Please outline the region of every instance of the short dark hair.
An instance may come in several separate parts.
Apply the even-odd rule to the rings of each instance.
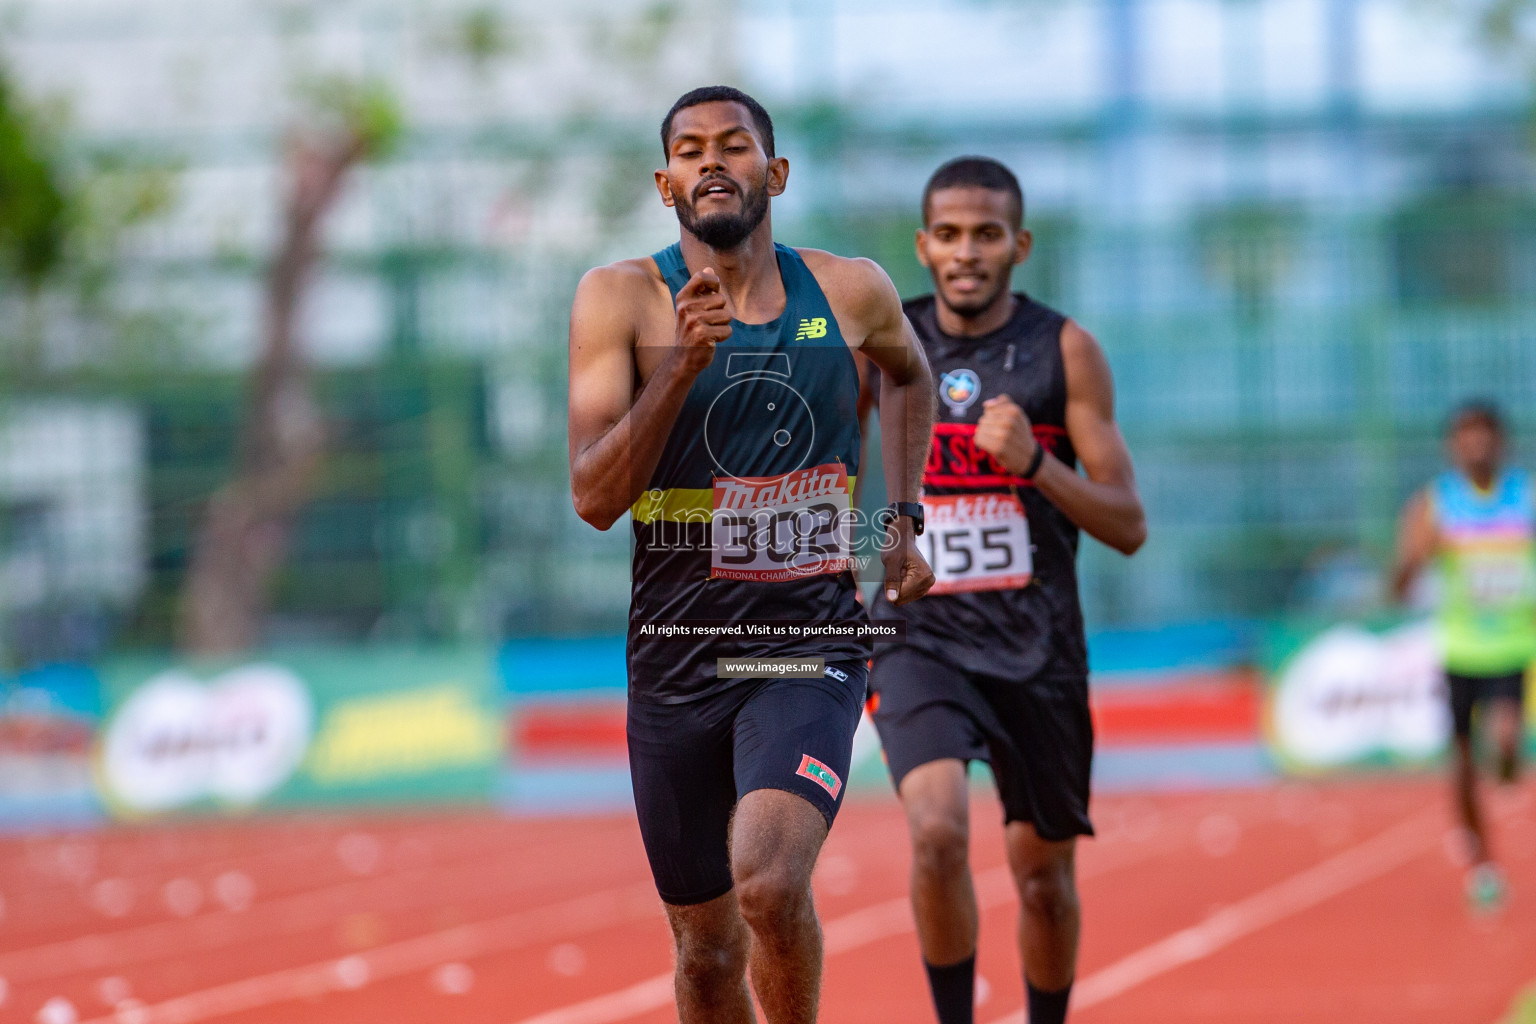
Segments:
[[[1454,408],[1447,421],[1446,432],[1450,434],[1466,425],[1477,424],[1485,427],[1502,436],[1506,431],[1504,415],[1497,404],[1491,400],[1483,398],[1474,398],[1463,401]]]
[[[760,141],[770,159],[775,156],[774,132],[771,117],[763,106],[751,96],[736,88],[722,85],[696,88],[684,94],[671,107],[662,122],[660,132],[664,155],[670,156],[670,138],[676,114],[687,108],[713,102],[732,102],[742,105],[749,112]]]
[[[1025,202],[1022,189],[1015,175],[1002,163],[992,158],[977,156],[964,156],[948,161],[936,170],[926,184],[922,198],[922,213],[924,225],[928,223],[931,211],[931,200],[934,193],[947,188],[972,187],[1002,192],[1011,198],[1015,206],[1014,226],[1016,230],[1023,227]]]

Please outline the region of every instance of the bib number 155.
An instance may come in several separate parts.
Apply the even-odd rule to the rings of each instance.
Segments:
[[[1019,499],[1011,494],[924,496],[925,533],[917,539],[937,579],[929,594],[941,594],[1017,588],[1027,585],[1032,576],[1032,557],[1027,519]]]

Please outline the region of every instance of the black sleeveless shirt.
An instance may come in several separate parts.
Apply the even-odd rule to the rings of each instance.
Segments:
[[[717,345],[711,364],[694,379],[644,493],[631,509],[633,533],[632,590],[628,643],[630,699],[656,703],[681,703],[724,690],[738,681],[716,678],[716,658],[821,657],[830,662],[868,657],[867,643],[826,637],[794,640],[739,636],[703,639],[662,639],[654,627],[697,620],[811,622],[863,619],[851,571],[800,575],[789,571],[772,580],[722,577],[712,566],[712,509],[764,491],[764,478],[786,480],[779,494],[815,493],[846,472],[849,490],[858,471],[861,441],[857,416],[858,370],[821,288],[797,251],[776,244],[776,259],[787,297],[783,314],[766,324],[733,323],[730,337]],[[674,298],[690,277],[678,244],[653,256]]]
[[[974,444],[975,428],[986,400],[1006,393],[1028,415],[1036,440],[1069,467],[1076,468],[1076,455],[1065,428],[1066,386],[1060,339],[1066,317],[1020,293],[1008,324],[976,339],[951,337],[939,328],[933,295],[906,302],[904,309],[928,357],[938,391],[938,415],[923,478],[924,495],[1018,493],[1027,518],[1034,564],[1032,580],[1023,587],[928,596],[897,609],[880,594],[872,611],[876,618],[896,616],[906,619],[906,644],[979,674],[1014,680],[1043,677],[1081,678],[1087,675],[1087,655],[1075,564],[1079,534],[1077,527],[1030,483],[1011,474]]]

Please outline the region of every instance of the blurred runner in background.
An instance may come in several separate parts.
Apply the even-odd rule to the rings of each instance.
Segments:
[[[942,404],[924,473],[925,552],[938,580],[926,598],[899,609],[877,596],[873,616],[906,618],[906,641],[877,650],[869,702],[915,844],[911,894],[931,990],[940,1024],[971,1024],[979,916],[968,863],[968,763],[989,761],[1004,806],[1009,861],[1022,904],[1019,938],[1032,1024],[1063,1022],[1074,976],[1080,923],[1074,864],[1076,836],[1093,834],[1088,812],[1093,736],[1088,700],[1087,653],[1074,564],[1080,529],[1128,555],[1140,547],[1147,532],[1129,455],[1116,424],[1111,371],[1096,340],[1069,318],[1010,288],[1012,269],[1028,259],[1032,238],[1023,227],[1023,194],[1013,173],[995,160],[963,157],[940,167],[925,188],[917,249],[936,291],[906,303],[905,310],[929,358]],[[866,392],[879,384],[866,373]]]
[[[1392,588],[1395,598],[1405,600],[1413,580],[1433,557],[1441,574],[1437,622],[1454,730],[1452,773],[1456,809],[1466,834],[1471,863],[1467,881],[1467,895],[1475,909],[1494,910],[1504,901],[1506,883],[1492,853],[1478,793],[1472,729],[1473,711],[1480,708],[1498,751],[1498,776],[1511,783],[1519,772],[1524,678],[1536,654],[1536,488],[1529,472],[1504,466],[1506,433],[1501,412],[1489,402],[1469,402],[1452,414],[1445,441],[1451,467],[1411,498],[1403,512]]]

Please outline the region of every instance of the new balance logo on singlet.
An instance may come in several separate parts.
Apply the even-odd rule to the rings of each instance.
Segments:
[[[795,341],[818,339],[827,336],[827,318],[818,317],[801,319],[795,337]]]

